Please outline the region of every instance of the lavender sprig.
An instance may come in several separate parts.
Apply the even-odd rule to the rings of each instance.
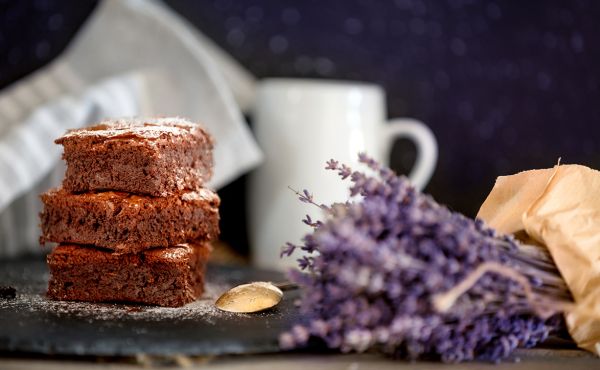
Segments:
[[[417,191],[405,177],[401,177],[362,153],[358,159],[375,174],[371,176],[351,169],[335,160],[328,161],[325,168],[336,172],[343,179],[350,179],[350,202],[328,206],[316,204],[310,192],[297,193],[301,201],[313,204],[325,211],[325,218],[317,222],[308,217],[303,221],[314,230],[305,236],[301,246],[287,245],[281,254],[289,256],[298,248],[308,253],[298,260],[300,270],[291,271],[291,279],[304,287],[301,306],[306,321],[280,336],[280,343],[283,348],[293,348],[305,345],[310,336],[320,338],[329,346],[346,352],[372,349],[403,358],[437,358],[447,362],[481,359],[497,361],[508,356],[516,347],[531,347],[541,342],[553,331],[561,328],[562,321],[559,313],[569,305],[570,294],[551,259],[540,250],[521,246],[511,237],[498,235],[480,220],[471,220],[436,203],[432,198]]]

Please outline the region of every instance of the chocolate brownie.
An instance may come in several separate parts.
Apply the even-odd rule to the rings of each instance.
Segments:
[[[212,177],[212,159],[213,139],[201,126],[179,118],[154,118],[152,119],[124,119],[105,121],[91,127],[71,131],[54,141],[64,147],[63,159],[66,159],[67,167],[63,187],[72,192],[82,192],[100,190],[112,190],[161,196],[186,189],[195,189],[201,186]]]
[[[216,193],[206,188],[201,188],[195,191],[186,191],[164,197],[156,197],[109,191],[103,192],[73,194],[62,188],[57,188],[40,195],[45,208],[40,215],[42,234],[39,241],[44,242],[87,244],[110,249],[122,253],[134,253],[153,247],[165,247],[182,243],[192,240],[215,240],[219,233],[219,208],[220,199]]]
[[[193,301],[201,295],[203,290],[205,268],[211,248],[208,243],[189,243],[166,248],[155,248],[136,254],[117,255],[109,250],[85,246],[66,244],[59,245],[47,258],[51,274],[47,294],[50,299],[98,302],[127,302],[176,307]]]

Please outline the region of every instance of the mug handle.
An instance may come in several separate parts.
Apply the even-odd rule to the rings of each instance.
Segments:
[[[408,118],[398,118],[389,120],[383,129],[384,142],[385,144],[383,158],[390,158],[392,146],[396,138],[407,138],[414,142],[417,150],[417,154],[415,162],[409,176],[408,176],[412,183],[417,189],[422,190],[428,183],[434,171],[437,162],[438,152],[437,142],[433,133],[425,124],[417,120]]]

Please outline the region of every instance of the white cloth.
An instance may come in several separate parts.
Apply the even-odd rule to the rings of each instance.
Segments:
[[[0,92],[0,257],[38,251],[38,214],[41,207],[38,194],[61,182],[65,170],[60,159],[61,148],[52,142],[69,128],[81,127],[106,118],[130,116],[180,116],[202,122],[215,138],[215,173],[210,186],[218,188],[260,163],[262,155],[243,119],[239,105],[248,105],[253,93],[254,79],[231,59],[161,3],[147,0],[104,0],[98,7],[63,54],[48,66]],[[235,97],[232,89],[239,92]]]
[[[0,255],[15,255],[27,252],[40,252],[37,240],[40,233],[38,215],[41,210],[40,193],[60,183],[64,174],[64,166],[60,160],[61,148],[53,142],[54,138],[60,136],[69,128],[75,128],[106,117],[135,115],[142,110],[144,85],[143,76],[121,76],[94,86],[77,97],[67,96],[46,104],[38,109],[20,124],[13,125],[4,132],[0,140],[0,206],[3,210],[0,214]]]

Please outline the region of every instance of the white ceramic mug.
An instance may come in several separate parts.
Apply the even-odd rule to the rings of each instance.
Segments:
[[[387,166],[393,141],[398,138],[407,138],[413,141],[417,149],[417,158],[409,177],[416,187],[422,189],[430,179],[437,161],[437,144],[434,136],[427,126],[416,120],[403,118],[386,121],[385,94],[379,86],[362,83],[297,79],[268,79],[259,84],[253,115],[254,130],[258,142],[265,154],[265,162],[250,175],[248,198],[248,224],[253,262],[259,267],[280,269],[297,264],[294,258],[279,259],[280,251],[287,241],[299,244],[303,235],[310,231],[309,227],[300,221],[307,214],[318,220],[322,215],[317,207],[301,202],[290,188],[300,191],[307,188],[314,196],[316,202],[329,204],[335,201],[345,201],[349,194],[349,181],[343,181],[332,171],[325,171],[325,162],[332,158],[355,169],[365,169],[357,163],[358,153],[364,152]]]

